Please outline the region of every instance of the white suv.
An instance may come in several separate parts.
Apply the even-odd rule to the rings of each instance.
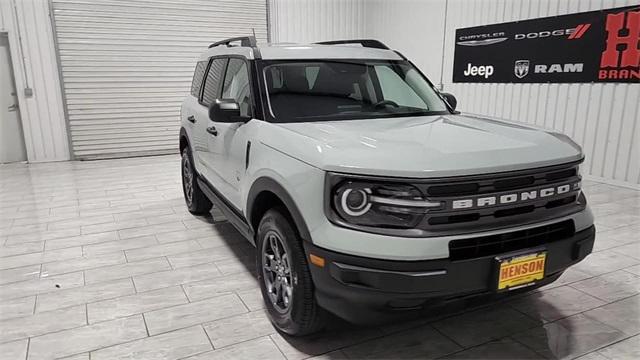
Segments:
[[[276,328],[295,336],[320,330],[327,311],[352,322],[371,323],[454,298],[529,290],[556,280],[566,268],[584,259],[592,250],[595,232],[593,218],[580,187],[579,166],[583,159],[581,148],[564,135],[506,121],[462,115],[455,111],[456,101],[452,95],[439,92],[423,74],[401,54],[374,40],[337,41],[306,45],[257,45],[252,36],[213,43],[197,62],[191,90],[181,109],[180,145],[184,194],[190,212],[207,215],[214,203],[257,249],[257,273],[268,312]]]

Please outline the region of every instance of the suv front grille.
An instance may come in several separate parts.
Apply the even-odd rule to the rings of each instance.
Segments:
[[[462,260],[494,255],[528,248],[542,245],[557,241],[566,239],[574,235],[575,231],[573,221],[569,220],[562,222],[518,231],[494,235],[449,241],[450,260]]]
[[[414,183],[426,195],[428,200],[444,203],[442,208],[430,210],[417,227],[433,234],[460,234],[504,227],[508,227],[566,216],[581,210],[585,207],[584,199],[580,194],[580,177],[578,173],[578,162],[562,165],[519,171],[483,175],[465,176]],[[544,190],[552,189],[551,194],[543,196]],[[501,201],[504,196],[513,201]],[[536,197],[524,197],[533,193]],[[493,203],[482,203],[483,199]],[[460,202],[467,205],[459,206]]]

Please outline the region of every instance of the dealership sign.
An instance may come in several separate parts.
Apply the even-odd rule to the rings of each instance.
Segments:
[[[640,83],[640,6],[626,7],[482,26],[456,30],[453,82],[510,83],[560,83],[615,82]]]

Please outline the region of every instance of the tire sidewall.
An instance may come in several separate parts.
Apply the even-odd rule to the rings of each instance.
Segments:
[[[181,161],[181,176],[183,195],[187,206],[190,211],[195,211],[195,185],[196,187],[195,180],[195,171],[193,165],[193,159],[191,155],[191,152],[187,146],[182,152]],[[188,200],[185,187],[184,167],[184,163],[185,157],[187,157],[192,173],[191,185],[192,187],[192,194],[191,201]]]
[[[270,209],[265,215],[261,221],[258,229],[256,242],[257,254],[256,258],[257,268],[257,275],[266,308],[270,316],[271,320],[278,329],[286,333],[295,334],[301,330],[299,324],[303,319],[305,306],[304,299],[305,286],[313,286],[310,284],[305,284],[303,280],[302,272],[309,270],[302,267],[307,265],[304,253],[300,254],[301,246],[298,238],[294,230],[288,220],[278,212]],[[263,244],[265,236],[268,231],[276,232],[284,242],[290,261],[292,276],[293,292],[291,304],[288,310],[284,313],[279,312],[270,301],[269,295],[264,281],[263,268]]]

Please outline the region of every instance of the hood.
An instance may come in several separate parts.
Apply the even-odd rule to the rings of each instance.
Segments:
[[[459,115],[437,115],[430,116],[318,122],[273,124],[274,133],[265,144],[318,168],[328,171],[368,175],[410,177],[437,177],[466,175],[516,170],[560,164],[581,159],[582,155],[580,147],[564,135],[519,124],[499,120]]]

